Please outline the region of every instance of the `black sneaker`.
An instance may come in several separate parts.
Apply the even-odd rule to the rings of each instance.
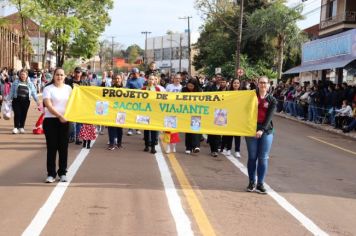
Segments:
[[[76,140],[75,143],[77,145],[81,145],[82,143],[82,141],[78,140]]]
[[[255,182],[250,181],[248,186],[246,190],[248,192],[253,192],[254,191],[256,186]]]
[[[148,152],[149,151],[149,147],[147,145],[144,149],[145,152]]]
[[[155,148],[151,148],[151,149],[150,153],[155,154],[157,151],[156,152]]]
[[[261,184],[257,184],[256,191],[258,193],[263,194],[267,194],[267,191],[264,186],[263,183]]]

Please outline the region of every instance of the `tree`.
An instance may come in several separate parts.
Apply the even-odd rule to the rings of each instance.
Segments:
[[[75,0],[59,0],[55,1],[45,0],[35,0],[40,9],[36,15],[44,30],[51,35],[53,48],[56,53],[56,62],[57,66],[62,66],[66,56],[73,57],[78,57],[91,58],[98,49],[98,43],[100,34],[105,30],[105,27],[110,21],[108,10],[113,8],[113,0]]]
[[[194,58],[193,64],[197,70],[201,69],[208,75],[214,75],[216,67],[221,67],[224,75],[229,76],[234,76],[236,57],[235,53],[237,48],[238,22],[240,12],[238,7],[230,1],[226,0],[217,1],[209,0],[196,0],[196,7],[203,13],[203,17],[205,17],[205,23],[201,30],[201,34],[195,46],[197,53]],[[241,53],[244,54],[249,63],[253,64],[258,62],[262,58],[267,61],[272,61],[267,49],[270,48],[264,40],[260,39],[255,41],[243,41],[242,44]],[[250,0],[245,2],[245,14],[248,15],[252,13],[252,11],[265,6],[267,4],[262,0]],[[244,21],[244,27],[246,24]]]
[[[134,63],[137,59],[139,56],[143,56],[144,52],[144,50],[140,48],[137,44],[135,44],[130,46],[126,49],[126,53],[128,60],[129,63]]]
[[[300,35],[300,31],[296,25],[296,21],[302,19],[301,11],[302,11],[301,7],[292,9],[285,6],[283,0],[278,0],[269,5],[268,7],[256,10],[253,14],[247,17],[247,34],[246,38],[256,40],[261,38],[265,38],[272,43],[278,53],[277,58],[277,74],[278,79],[281,79],[284,57],[284,53],[286,42],[296,42]],[[301,41],[298,42],[300,45]]]

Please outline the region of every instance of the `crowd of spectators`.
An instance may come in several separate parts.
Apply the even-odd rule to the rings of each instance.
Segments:
[[[356,86],[348,85],[347,83],[335,84],[330,81],[315,81],[311,82],[305,82],[301,84],[297,82],[281,82],[275,87],[271,91],[276,99],[278,100],[277,112],[284,113],[299,119],[320,124],[329,124],[333,126],[337,129],[341,129],[345,132],[349,132],[355,129],[356,125]]]

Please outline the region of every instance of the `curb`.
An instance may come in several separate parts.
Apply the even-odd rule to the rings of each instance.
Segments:
[[[279,113],[275,112],[275,114],[276,116],[284,118],[290,120],[306,125],[310,126],[317,129],[326,131],[331,133],[336,134],[349,138],[356,140],[356,132],[343,133],[343,131],[339,129],[335,129],[331,126],[327,124],[316,124],[312,122],[300,120],[296,118],[289,115]]]

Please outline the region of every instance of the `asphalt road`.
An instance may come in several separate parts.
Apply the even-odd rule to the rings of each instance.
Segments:
[[[89,152],[74,144],[70,145],[69,165],[78,166],[78,172],[70,171],[74,176],[67,185],[42,183],[46,176],[45,163],[46,149],[43,135],[11,135],[12,121],[0,121],[0,235],[20,235],[25,232],[35,236],[39,231],[43,235],[230,235],[311,235],[316,233],[334,235],[356,235],[356,142],[337,135],[314,129],[299,123],[275,117],[276,134],[270,158],[270,167],[266,182],[272,189],[268,195],[244,192],[248,181],[242,165],[246,166],[246,151],[244,139],[242,143],[241,162],[223,157],[220,162],[210,158],[207,144],[202,143],[202,153],[191,155],[184,154],[184,141],[178,145],[177,153],[168,155],[159,152],[155,155],[143,152],[143,143],[142,136],[124,136],[123,149],[111,151],[106,150],[107,134],[99,136]],[[31,108],[26,129],[30,131],[39,114]]]

